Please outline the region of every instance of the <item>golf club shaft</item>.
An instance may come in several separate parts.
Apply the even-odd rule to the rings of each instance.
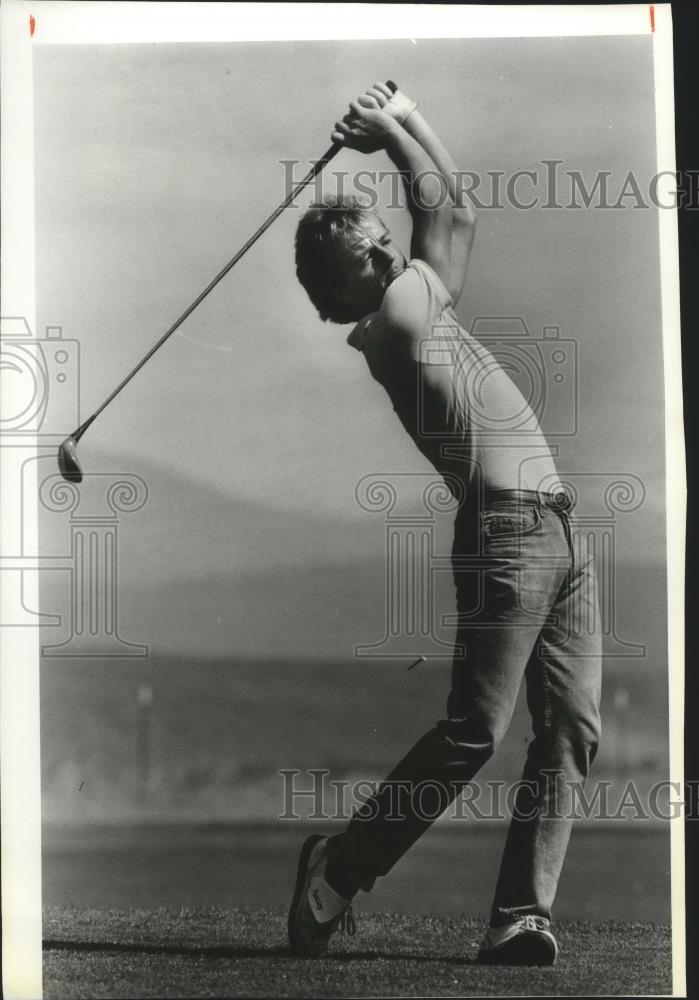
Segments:
[[[224,277],[263,234],[302,189],[312,182],[342,147],[335,142],[314,165],[305,177],[295,186],[284,200],[246,242],[234,256],[219,272],[209,284],[177,319],[91,416],[71,435],[77,442],[90,425],[131,379],[145,364]]]
[[[333,143],[320,159],[316,161],[305,177],[293,188],[288,195],[226,265],[221,270],[208,285],[160,338],[132,370],[112,392],[92,415],[77,428],[71,436],[76,444],[96,418],[194,310],[264,233],[281,213],[306,186],[312,182],[343,146]],[[386,84],[394,93],[398,89],[390,79]]]

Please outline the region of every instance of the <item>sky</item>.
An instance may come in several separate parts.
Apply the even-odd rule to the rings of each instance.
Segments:
[[[375,80],[392,78],[413,98],[461,167],[486,177],[488,171],[544,170],[541,161],[554,159],[591,182],[597,170],[609,171],[613,201],[632,170],[646,193],[655,168],[652,50],[649,36],[565,38],[50,46],[35,49],[35,106],[38,329],[61,324],[64,338],[80,341],[80,419],[90,414],[286,195],[284,160],[299,159],[298,177],[327,148],[332,125],[353,98]],[[321,323],[294,277],[293,234],[310,192],[284,214],[100,417],[79,446],[85,471],[128,471],[144,477],[150,492],[147,506],[123,521],[120,573],[133,627],[178,651],[191,646],[193,617],[250,576],[312,579],[315,568],[332,566],[361,582],[363,567],[381,563],[384,526],[356,504],[355,486],[367,473],[431,471],[396,419],[383,389],[372,381],[362,357],[344,343],[350,328]],[[632,209],[632,198],[619,210],[482,209],[467,284],[456,314],[467,329],[479,317],[522,317],[534,338],[550,325],[577,348],[577,396],[551,388],[542,424],[558,451],[559,472],[636,475],[647,489],[643,506],[624,518],[619,540],[622,563],[662,561],[664,553],[664,420],[657,211]],[[387,157],[342,151],[324,175],[323,191],[335,191],[339,170],[389,169]],[[410,229],[405,209],[387,207],[389,187],[378,188],[384,218],[406,250]],[[196,648],[220,653],[234,641],[225,628],[214,638],[199,628]],[[290,613],[284,625],[270,628],[269,650],[284,648],[295,617]],[[558,436],[574,408],[577,433]],[[45,538],[66,527],[45,517]]]

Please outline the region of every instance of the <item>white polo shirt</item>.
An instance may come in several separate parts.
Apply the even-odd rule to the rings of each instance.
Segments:
[[[434,270],[417,258],[389,285],[379,310],[361,319],[347,338],[348,343],[363,353],[374,378],[385,388],[400,419],[422,453],[448,481],[455,475],[471,497],[481,489],[551,489],[557,478],[552,455],[532,408],[491,353],[459,325],[448,291]]]

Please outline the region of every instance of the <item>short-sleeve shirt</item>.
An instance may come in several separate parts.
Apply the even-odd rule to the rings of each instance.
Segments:
[[[387,289],[379,310],[363,318],[350,333],[347,343],[363,352],[373,377],[385,388],[400,420],[421,451],[449,483],[455,475],[467,496],[484,489],[541,489],[542,484],[557,481],[552,455],[532,408],[492,354],[479,341],[460,326],[449,294],[436,272],[424,262],[415,258]]]

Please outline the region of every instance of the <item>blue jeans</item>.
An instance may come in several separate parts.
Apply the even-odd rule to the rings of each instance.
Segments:
[[[328,874],[339,873],[346,884],[369,891],[377,877],[386,874],[489,759],[508,729],[524,676],[533,729],[502,860],[491,915],[493,925],[505,923],[523,913],[549,917],[572,826],[566,793],[572,782],[584,783],[596,752],[600,735],[601,635],[594,563],[575,527],[573,513],[549,505],[550,495],[536,493],[515,499],[488,497],[480,513],[462,509],[457,516],[452,556],[459,622],[446,717],[424,735],[352,818],[345,833],[331,839]]]

